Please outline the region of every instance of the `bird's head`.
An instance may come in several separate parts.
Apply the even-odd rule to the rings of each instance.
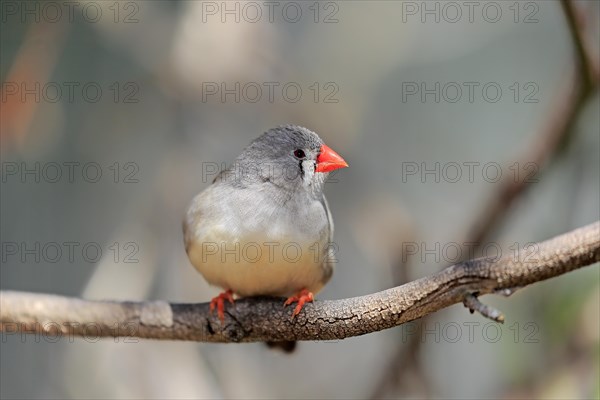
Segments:
[[[277,186],[291,191],[303,188],[312,192],[320,193],[329,172],[349,166],[345,160],[325,144],[317,134],[304,127],[292,125],[286,125],[271,129],[256,139],[245,149],[236,162],[242,169],[243,173],[247,173],[249,179],[270,182]]]

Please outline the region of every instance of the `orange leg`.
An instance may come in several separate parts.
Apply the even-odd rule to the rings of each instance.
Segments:
[[[210,303],[210,313],[212,313],[216,306],[217,310],[217,314],[222,323],[224,321],[224,301],[226,300],[233,304],[234,304],[233,294],[232,290],[227,290],[212,299]]]
[[[289,297],[284,303],[284,307],[296,302],[298,303],[292,314],[292,318],[298,315],[301,311],[305,303],[309,302],[313,302],[314,298],[314,294],[306,289],[303,289],[294,296]]]

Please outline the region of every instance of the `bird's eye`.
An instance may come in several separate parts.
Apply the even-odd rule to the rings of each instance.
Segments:
[[[294,154],[295,157],[299,159],[305,158],[305,152],[301,149],[296,149],[293,154]]]

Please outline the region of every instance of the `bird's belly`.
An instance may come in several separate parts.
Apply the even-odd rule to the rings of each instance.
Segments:
[[[251,238],[237,241],[225,240],[213,237],[194,243],[188,250],[191,262],[210,284],[231,290],[241,296],[269,295],[278,296],[289,296],[305,288],[314,293],[318,292],[321,288],[324,274],[323,263],[323,245],[318,242],[313,242],[293,240],[275,240]]]

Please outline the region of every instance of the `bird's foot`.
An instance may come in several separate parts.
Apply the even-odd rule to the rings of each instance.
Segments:
[[[210,313],[212,314],[216,306],[218,318],[224,323],[224,304],[225,300],[229,301],[232,304],[234,304],[233,294],[232,290],[228,290],[221,293],[217,296],[212,299],[210,303]]]
[[[292,314],[292,318],[298,315],[302,309],[305,303],[314,301],[314,294],[306,289],[303,289],[294,296],[289,297],[284,303],[284,307],[296,302],[298,303]]]

